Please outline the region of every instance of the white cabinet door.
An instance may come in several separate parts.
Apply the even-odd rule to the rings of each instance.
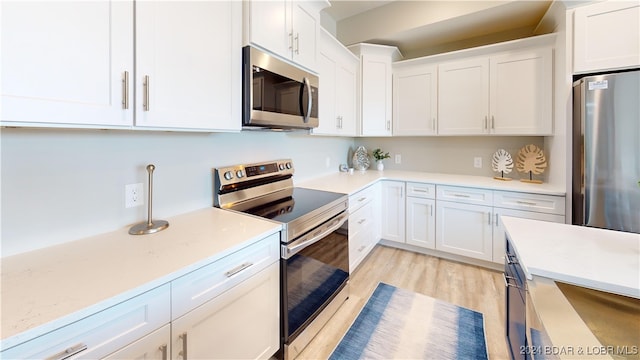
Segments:
[[[504,257],[506,244],[504,228],[500,219],[501,216],[507,216],[537,220],[547,221],[551,222],[564,223],[565,219],[564,216],[560,215],[541,213],[509,209],[494,208],[494,214],[493,245],[493,250],[492,261],[498,263],[504,263]]]
[[[356,89],[357,59],[348,59],[346,62],[338,64],[337,70],[336,87],[336,111],[339,128],[338,134],[345,136],[355,136],[357,131],[356,106]]]
[[[541,48],[490,57],[490,133],[506,135],[552,135],[552,95],[553,91],[552,76],[552,48]]]
[[[0,5],[1,23],[1,92],[2,96],[1,119],[3,125],[19,125],[58,124],[62,126],[129,127],[133,125],[133,105],[132,90],[134,65],[133,48],[133,1],[46,1],[37,3],[22,1],[1,1]],[[129,84],[123,83],[125,72],[129,74]],[[122,104],[125,97],[129,104]]]
[[[337,71],[337,60],[331,56],[332,54],[328,51],[321,51],[318,57],[319,83],[322,90],[319,94],[319,124],[317,128],[312,129],[312,134],[333,135],[338,134],[339,128],[339,115],[337,115],[336,105],[337,97],[336,91]]]
[[[361,135],[368,136],[391,136],[392,132],[391,122],[392,116],[392,81],[391,58],[387,56],[375,55],[363,55],[361,62],[361,102],[360,106],[361,114]]]
[[[319,112],[320,119],[318,127],[312,130],[312,134],[356,136],[356,95],[358,60],[355,56],[327,32],[323,30],[320,37],[320,50],[318,56],[318,65],[320,82],[321,86]]]
[[[393,79],[393,135],[407,136],[426,135],[436,135],[437,105],[438,92],[437,85],[437,66],[433,65],[420,65],[402,69],[394,70]]]
[[[279,306],[279,263],[277,261],[257,274],[172,322],[172,337],[171,350],[173,359],[269,359],[279,348],[280,311]]]
[[[171,338],[170,331],[170,325],[168,324],[163,327],[142,338],[115,352],[104,358],[106,360],[133,359],[165,360],[169,358],[170,349],[169,346]]]
[[[381,238],[387,240],[405,243],[405,183],[397,181],[382,181],[381,210]]]
[[[316,69],[317,46],[320,27],[320,20],[318,14],[318,10],[306,7],[304,2],[294,1],[291,6],[292,20],[291,18],[292,25],[291,29],[293,36],[292,58],[295,62],[312,70]]]
[[[574,73],[582,73],[636,67],[640,65],[640,3],[636,1],[605,1],[576,8],[574,15]]]
[[[491,261],[493,256],[492,235],[492,207],[488,206],[460,203],[445,201],[437,201],[436,208],[436,249],[460,255],[483,260]]]
[[[240,115],[241,37],[241,24],[242,4],[238,2],[197,1],[191,2],[141,1],[136,4],[136,126],[145,127],[200,129],[205,130],[240,130],[241,124]]]
[[[285,58],[290,58],[291,54],[291,39],[290,28],[291,24],[287,20],[287,14],[291,5],[291,0],[276,0],[274,1],[251,1],[246,3],[249,18],[246,25],[248,28],[248,35],[250,42],[281,56]]]
[[[444,135],[472,135],[488,133],[489,82],[489,58],[475,58],[443,63],[438,66],[438,133]]]
[[[431,249],[435,249],[435,200],[415,197],[407,197],[406,204],[406,243],[412,245],[418,246]]]

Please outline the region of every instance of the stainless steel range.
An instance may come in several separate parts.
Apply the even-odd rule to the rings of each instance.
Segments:
[[[348,297],[349,262],[348,253],[348,196],[344,194],[293,187],[294,166],[291,159],[216,168],[214,176],[214,206],[232,210],[282,223],[281,242],[281,345],[280,357],[291,360],[298,355]]]

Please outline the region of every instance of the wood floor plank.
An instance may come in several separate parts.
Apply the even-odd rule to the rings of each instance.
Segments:
[[[385,246],[377,245],[356,271],[350,276],[350,297],[300,355],[297,359],[327,359],[358,314],[379,282],[384,282],[391,285],[423,294],[483,313],[488,350],[490,359],[508,359],[507,347],[505,342],[504,285],[500,272],[430,256]]]

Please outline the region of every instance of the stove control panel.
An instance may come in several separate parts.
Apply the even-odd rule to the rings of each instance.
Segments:
[[[294,171],[293,163],[291,159],[284,159],[280,160],[259,163],[236,165],[218,168],[215,169],[215,179],[221,186],[238,183],[255,179],[266,179],[270,177],[278,177],[282,175],[293,175]]]

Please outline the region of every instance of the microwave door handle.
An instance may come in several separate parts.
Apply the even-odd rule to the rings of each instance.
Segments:
[[[304,123],[308,123],[310,118],[311,110],[313,102],[311,90],[311,86],[307,78],[305,76],[303,79],[303,85],[307,88],[308,98],[306,116],[304,112],[303,113],[303,121]],[[301,108],[303,107],[303,95],[304,91],[302,91],[300,96],[300,100]]]

